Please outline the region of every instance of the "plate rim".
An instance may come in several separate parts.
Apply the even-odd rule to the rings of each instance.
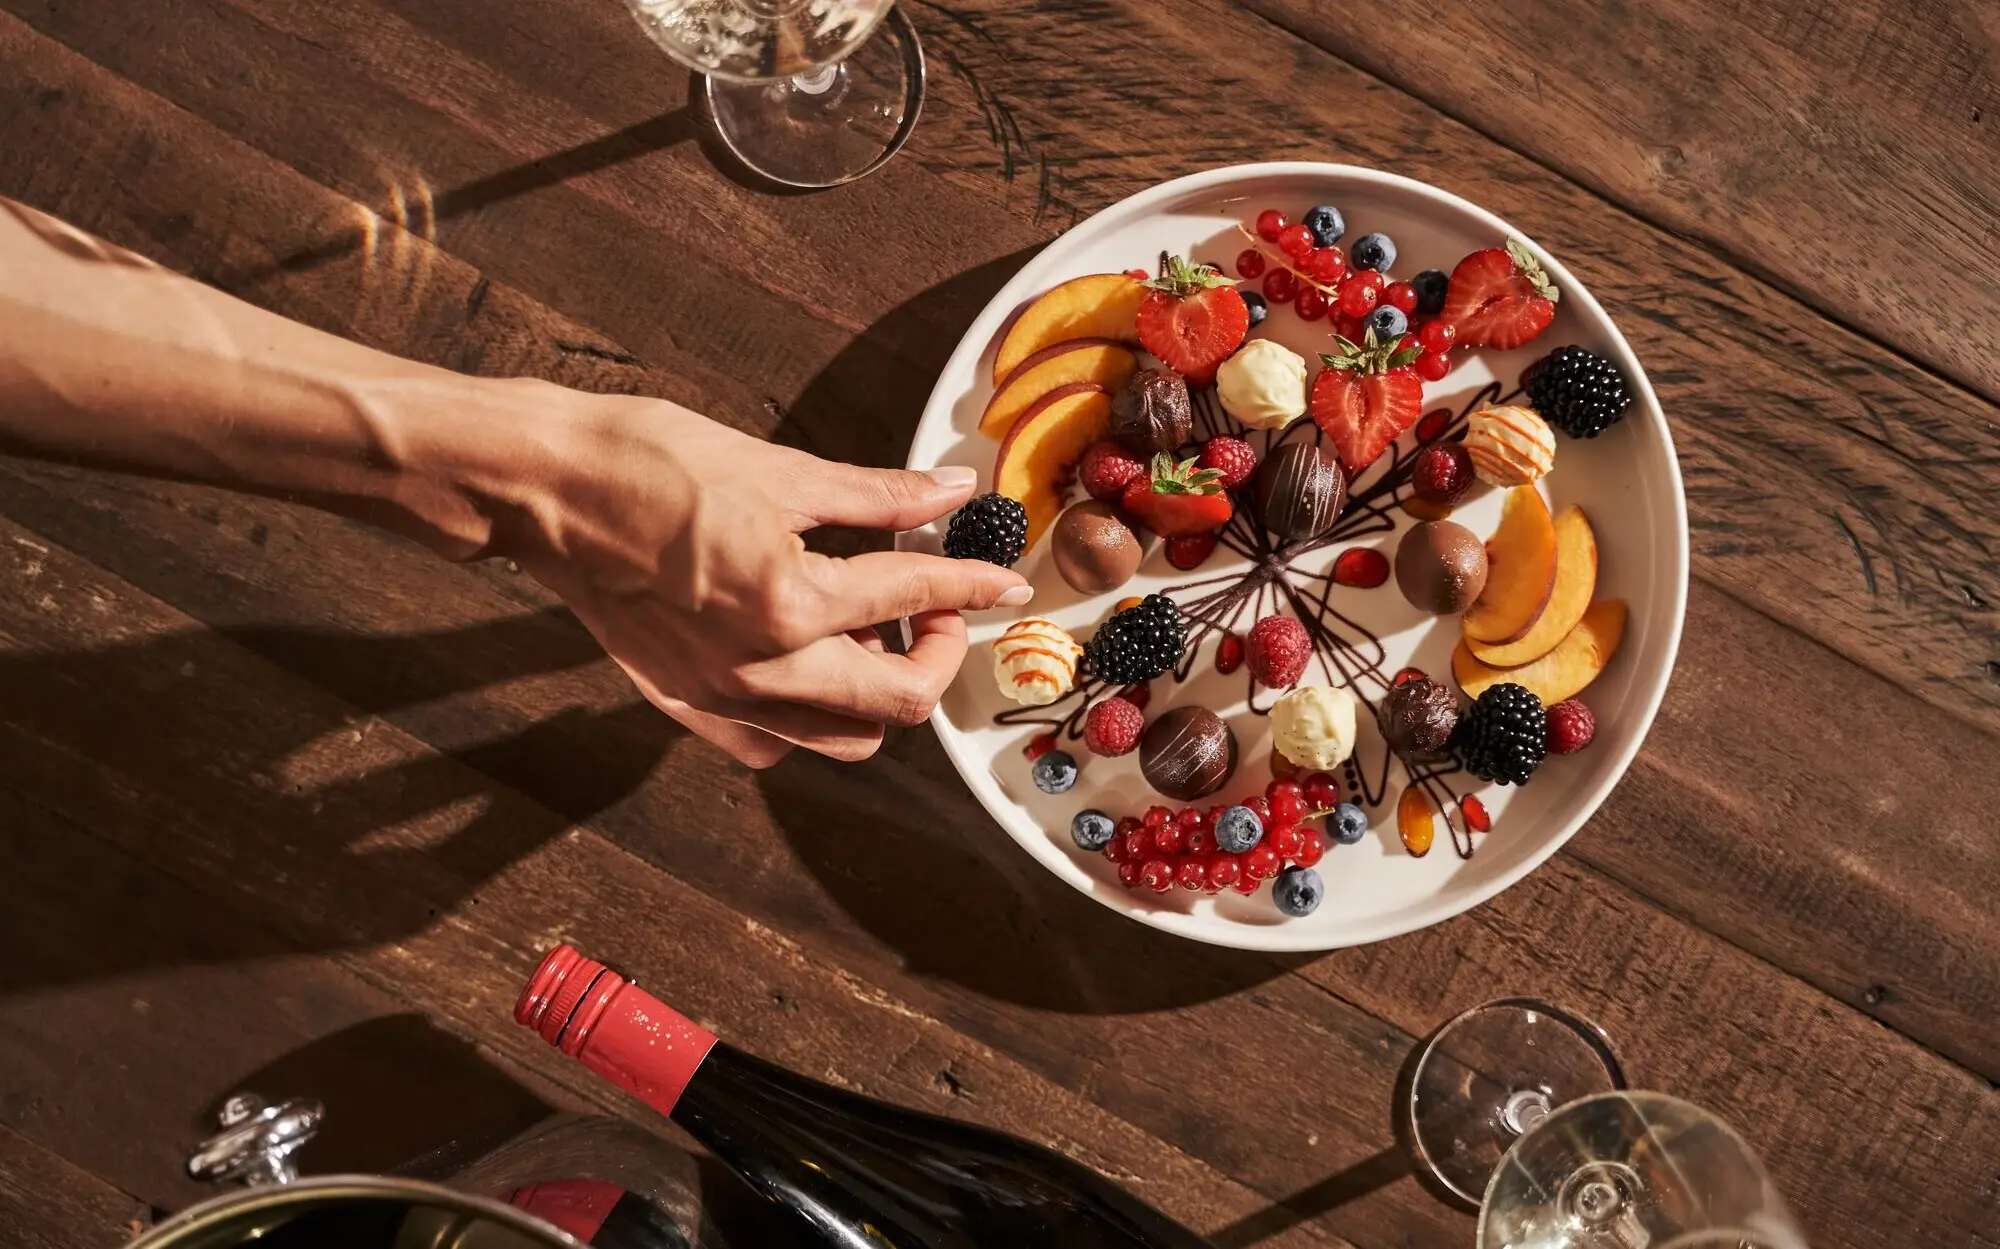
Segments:
[[[1684,484],[1672,431],[1648,375],[1619,325],[1568,268],[1525,232],[1489,210],[1437,185],[1371,167],[1332,162],[1276,161],[1220,166],[1160,182],[1114,202],[1069,227],[1035,252],[991,297],[944,364],[919,417],[920,432],[942,402],[948,411],[959,397],[945,394],[946,380],[965,363],[974,366],[1024,297],[1013,290],[1029,267],[1104,217],[1119,213],[1142,214],[1159,204],[1196,192],[1221,190],[1236,182],[1284,177],[1359,182],[1426,197],[1467,215],[1507,237],[1519,239],[1556,280],[1566,296],[1576,298],[1604,327],[1636,387],[1643,412],[1662,440],[1668,468],[1668,498],[1675,527],[1673,550],[1678,572],[1667,591],[1663,661],[1637,720],[1637,727],[1605,778],[1585,795],[1576,812],[1539,849],[1472,890],[1463,904],[1418,911],[1406,922],[1385,922],[1376,930],[1331,942],[1302,925],[1228,925],[1216,934],[1187,923],[1187,913],[1124,903],[1067,871],[1070,852],[1041,827],[1032,838],[1015,831],[996,808],[1012,804],[988,773],[988,759],[970,760],[940,701],[927,718],[947,757],[994,823],[1053,876],[1119,915],[1175,936],[1221,947],[1270,952],[1321,952],[1385,941],[1442,923],[1482,906],[1547,862],[1593,817],[1630,769],[1662,706],[1679,655],[1689,589],[1690,541]],[[914,431],[904,466],[916,470]]]

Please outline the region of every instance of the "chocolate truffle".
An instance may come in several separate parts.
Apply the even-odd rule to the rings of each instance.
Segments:
[[[1185,382],[1177,374],[1161,369],[1144,369],[1134,373],[1127,384],[1113,399],[1111,415],[1112,435],[1135,455],[1148,459],[1156,453],[1174,454],[1190,438],[1192,427],[1191,399]]]
[[[1449,687],[1425,677],[1406,682],[1391,689],[1380,708],[1378,722],[1384,739],[1397,754],[1409,760],[1420,761],[1442,757],[1460,715],[1458,699]]]
[[[1435,614],[1457,613],[1466,609],[1478,598],[1487,580],[1488,563],[1484,546],[1469,529],[1450,521],[1425,521],[1414,526],[1402,537],[1394,563],[1398,584],[1407,600],[1420,610]]]
[[[1143,553],[1139,537],[1116,509],[1101,500],[1086,500],[1069,507],[1054,524],[1051,538],[1054,561],[1065,582],[1081,593],[1092,594],[1108,591],[1123,585],[1138,569]]]
[[[1280,447],[1267,456],[1257,471],[1255,482],[1256,501],[1266,529],[1285,542],[1319,538],[1331,529],[1346,500],[1347,478],[1334,456],[1308,442],[1291,442]]]
[[[1164,796],[1179,801],[1190,801],[1215,792],[1228,781],[1237,763],[1237,745],[1232,731],[1218,715],[1203,706],[1177,706],[1159,716],[1145,731],[1140,744],[1141,771],[1150,785]]]

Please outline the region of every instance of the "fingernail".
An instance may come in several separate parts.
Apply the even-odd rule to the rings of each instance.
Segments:
[[[955,492],[968,490],[975,486],[977,481],[977,472],[969,467],[958,465],[945,465],[929,470],[929,474],[941,487]]]
[[[1019,607],[1027,604],[1034,596],[1033,586],[1023,584],[1011,588],[1002,594],[996,601],[997,606],[1012,607]]]

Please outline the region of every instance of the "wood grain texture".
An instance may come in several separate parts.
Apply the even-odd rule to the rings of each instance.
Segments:
[[[1713,0],[1637,5],[1584,3],[1404,5],[1365,22],[1333,0],[1250,0],[1246,7],[1648,219],[1695,240],[1813,306],[2000,400],[2000,291],[1991,279],[1992,257],[2000,248],[2000,17],[1985,3],[1818,0],[1772,5]]]
[[[151,1225],[151,1213],[145,1205],[26,1138],[0,1126],[0,1227],[4,1227],[10,1249],[100,1249],[129,1240]]]

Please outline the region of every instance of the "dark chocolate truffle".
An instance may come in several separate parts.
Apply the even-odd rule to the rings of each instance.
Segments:
[[[1408,601],[1420,610],[1438,615],[1463,611],[1478,598],[1487,580],[1488,564],[1485,547],[1471,531],[1452,521],[1425,521],[1406,532],[1398,547],[1394,568],[1399,586]]]
[[[1176,801],[1190,801],[1215,792],[1228,781],[1237,763],[1237,745],[1232,731],[1218,715],[1203,706],[1177,706],[1159,716],[1145,731],[1140,744],[1142,774],[1156,791]]]
[[[1449,687],[1426,678],[1418,678],[1392,688],[1380,708],[1378,723],[1385,741],[1399,755],[1410,760],[1420,761],[1442,757],[1460,716],[1458,698]]]
[[[1168,370],[1146,369],[1135,372],[1128,383],[1113,399],[1111,415],[1112,435],[1135,455],[1149,459],[1154,453],[1174,454],[1190,438],[1192,427],[1191,399],[1183,378]]]
[[[1106,592],[1124,584],[1138,569],[1143,553],[1139,537],[1116,509],[1101,500],[1086,500],[1069,507],[1058,519],[1051,532],[1052,553],[1059,572],[1072,588],[1087,594]]]
[[[1319,538],[1331,529],[1346,500],[1347,479],[1336,458],[1312,443],[1292,441],[1276,449],[1260,464],[1255,481],[1256,500],[1265,528],[1285,542]]]

